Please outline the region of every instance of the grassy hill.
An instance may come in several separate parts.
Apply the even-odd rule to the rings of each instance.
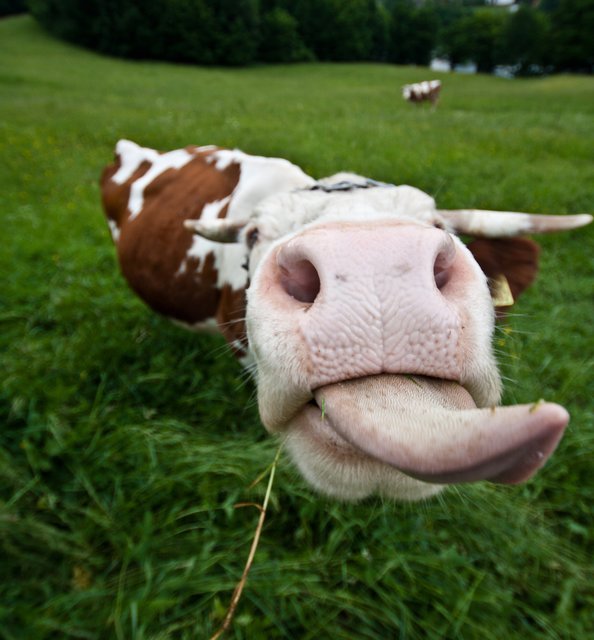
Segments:
[[[129,291],[119,274],[99,203],[98,177],[121,136],[163,150],[195,143],[238,147],[250,153],[288,157],[317,178],[347,168],[384,181],[413,184],[435,196],[440,207],[476,207],[550,213],[594,212],[594,78],[561,76],[531,81],[444,75],[443,99],[436,112],[406,104],[399,95],[402,83],[429,78],[427,69],[364,64],[275,66],[236,70],[121,61],[102,57],[52,39],[27,16],[0,20],[0,606],[0,638],[108,638],[129,639],[208,638],[220,624],[246,558],[258,515],[255,509],[233,507],[238,502],[261,500],[265,483],[248,487],[273,459],[277,445],[260,426],[251,386],[219,338],[191,335],[149,312]],[[556,454],[533,482],[517,487],[463,486],[422,505],[394,504],[377,499],[354,505],[329,502],[311,493],[284,457],[280,462],[260,546],[230,637],[256,639],[588,639],[594,628],[594,401],[593,396],[594,228],[542,238],[542,268],[539,283],[523,297],[496,338],[510,402],[529,402],[542,397],[566,405],[572,414],[571,426]]]

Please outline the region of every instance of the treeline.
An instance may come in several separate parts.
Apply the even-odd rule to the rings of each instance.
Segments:
[[[490,72],[498,65],[510,65],[520,75],[548,72],[568,71],[590,73],[594,71],[594,0],[525,0],[514,6],[515,11],[494,7],[477,8],[471,11],[462,11],[443,22],[436,44],[436,52],[455,64],[471,60],[476,63],[479,71]]]
[[[0,0],[0,17],[12,15],[26,12],[27,8],[26,0]]]
[[[247,65],[259,62],[340,61],[384,61],[402,64],[427,65],[434,54],[447,58],[453,64],[471,61],[476,63],[479,71],[490,72],[498,65],[513,65],[520,75],[548,71],[576,71],[592,73],[594,68],[594,0],[541,0],[540,4],[527,1],[514,12],[500,7],[485,6],[478,0],[295,0],[28,0],[29,9],[39,22],[59,37],[108,54],[125,57],[168,60],[210,65]]]

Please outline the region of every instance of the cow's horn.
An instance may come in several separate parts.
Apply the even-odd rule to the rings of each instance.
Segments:
[[[241,231],[245,226],[246,221],[234,221],[223,219],[217,219],[205,221],[189,219],[184,221],[184,226],[195,234],[214,242],[225,243],[235,243],[239,241],[239,235]]]
[[[438,213],[456,232],[477,237],[486,237],[497,238],[519,236],[534,233],[545,233],[573,229],[589,224],[593,218],[588,214],[564,215],[551,215],[469,209],[460,210],[439,210]]]

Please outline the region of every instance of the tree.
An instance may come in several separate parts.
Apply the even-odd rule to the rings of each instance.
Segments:
[[[259,9],[258,0],[209,0],[208,4],[212,8],[214,16],[215,42],[214,57],[218,63],[235,66],[249,64],[255,61],[259,42]]]
[[[479,72],[491,73],[501,59],[502,53],[503,30],[507,19],[507,14],[502,12],[489,10],[476,11],[472,18],[471,30],[472,55]]]
[[[590,73],[594,73],[594,0],[560,0],[557,10],[553,12],[551,17],[552,47],[554,64],[558,70],[576,71]]]
[[[503,34],[508,14],[497,10],[487,9],[482,9],[464,17],[450,26],[445,35],[444,44],[444,49],[452,65],[471,60],[476,63],[478,72],[491,73],[496,65],[502,61]]]
[[[437,41],[438,22],[435,12],[429,8],[417,9],[411,0],[396,0],[393,4],[391,15],[390,41],[388,52],[388,59],[392,62],[399,64],[413,64],[428,65]]]
[[[350,60],[376,60],[381,54],[381,49],[385,47],[386,15],[377,0],[296,0],[288,5],[292,14],[297,18],[301,35],[306,46],[321,60],[345,61]]]
[[[527,5],[522,5],[515,13],[511,14],[504,27],[503,36],[503,54],[502,62],[519,67],[517,73],[521,75],[528,75],[536,72],[535,66],[541,71],[546,62],[546,51],[549,27],[549,20],[545,14],[534,9]]]
[[[372,47],[373,53],[372,57],[376,60],[385,61],[387,58],[389,44],[391,20],[391,16],[382,2],[375,3],[377,11],[371,14],[370,18],[373,43]]]
[[[160,18],[157,22],[153,36],[153,56],[162,59],[182,60],[200,64],[215,64],[219,62],[216,58],[216,48],[217,38],[215,14],[213,9],[206,0],[167,0],[167,10],[160,12]]]
[[[0,16],[4,16],[22,13],[25,13],[27,10],[27,4],[26,0],[0,0]]]
[[[542,0],[538,6],[539,10],[540,10],[546,13],[551,13],[557,10],[559,5],[559,0]]]
[[[313,54],[304,44],[299,33],[299,25],[297,19],[284,9],[276,6],[263,16],[261,26],[261,37],[259,53],[259,59],[266,62],[293,62],[313,59]]]
[[[469,30],[471,26],[470,16],[466,16],[453,22],[442,31],[441,39],[442,39],[440,47],[443,53],[448,59],[452,67],[465,62],[471,59],[473,55],[473,50],[471,36]]]
[[[259,0],[29,0],[30,11],[41,24],[60,37],[102,52],[126,57],[176,60],[209,64],[243,65],[255,62],[259,41]]]

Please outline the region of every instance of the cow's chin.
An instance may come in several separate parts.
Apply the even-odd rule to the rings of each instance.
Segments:
[[[417,376],[382,374],[332,384],[314,391],[314,400],[302,407],[287,425],[287,446],[302,474],[319,491],[338,498],[356,500],[375,493],[403,500],[418,500],[435,494],[446,484],[484,480],[513,485],[531,477],[544,463],[556,446],[568,421],[568,414],[561,406],[548,403],[502,407],[478,408],[469,392],[455,381]]]

